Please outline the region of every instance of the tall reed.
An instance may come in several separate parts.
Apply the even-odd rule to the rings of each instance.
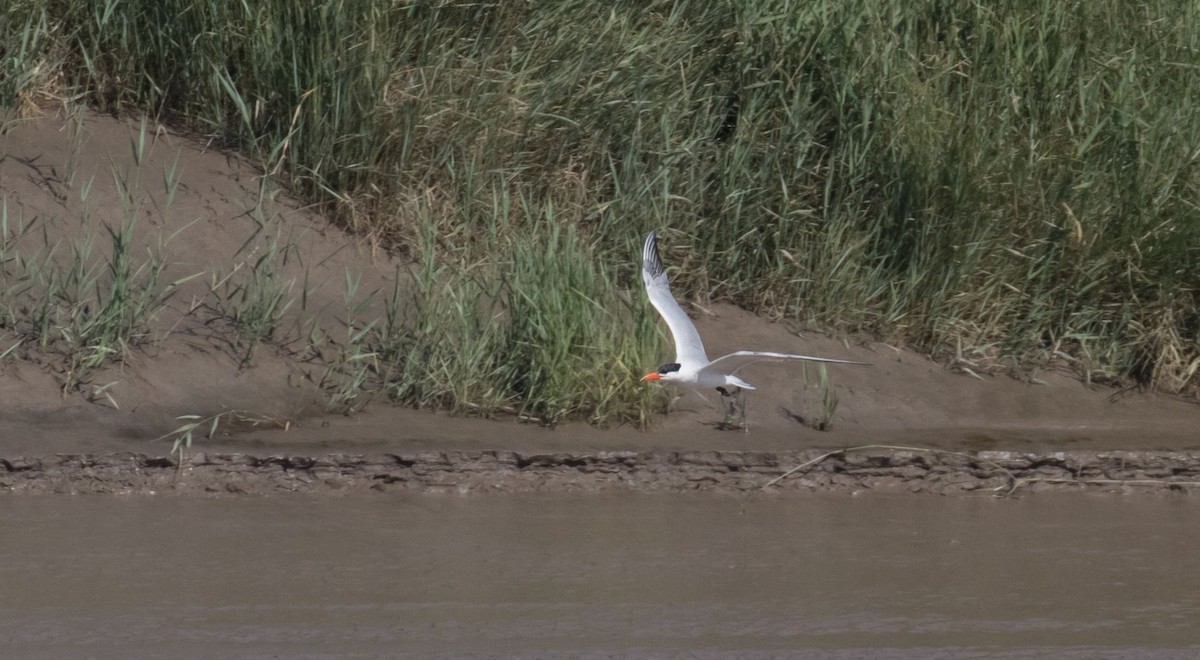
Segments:
[[[970,354],[999,365],[1070,361],[1086,379],[1132,379],[1175,391],[1195,387],[1200,358],[1200,169],[1200,10],[1193,2],[1100,0],[982,3],[961,0],[677,2],[386,2],[382,0],[223,2],[68,0],[49,6],[17,1],[0,25],[5,41],[0,90],[27,90],[34,79],[78,89],[104,108],[147,107],[225,138],[328,207],[349,226],[417,252],[430,278],[391,342],[406,349],[398,396],[455,405],[482,399],[547,415],[588,410],[600,399],[585,368],[569,386],[526,345],[540,343],[566,365],[593,348],[574,334],[572,314],[590,314],[585,280],[609,279],[619,295],[637,296],[637,245],[650,227],[662,228],[682,296],[726,300],[812,324],[894,338],[945,356]],[[496,385],[460,393],[473,354],[411,343],[439,323],[451,338],[500,318],[482,345],[508,347],[484,367]],[[624,346],[640,319],[611,309],[588,319]],[[512,291],[547,277],[581,278],[575,285],[541,281],[550,300],[536,306]],[[464,310],[447,311],[446,282],[454,282]],[[59,77],[23,75],[44,62],[57,62]],[[468,310],[479,295],[506,312]]]

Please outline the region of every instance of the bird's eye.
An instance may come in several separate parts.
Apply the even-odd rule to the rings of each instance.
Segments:
[[[664,375],[668,373],[679,371],[681,365],[678,363],[672,363],[661,366],[658,372],[660,375]]]

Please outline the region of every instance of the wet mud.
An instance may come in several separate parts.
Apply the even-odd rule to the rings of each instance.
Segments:
[[[1043,453],[1003,451],[958,451],[872,446],[831,451],[617,451],[530,453],[507,451],[420,451],[404,453],[295,455],[254,455],[242,453],[191,453],[181,463],[173,456],[133,453],[81,454],[0,458],[0,492],[38,494],[189,494],[230,496],[280,493],[345,494],[358,492],[499,493],[560,492],[715,492],[719,493],[904,492],[943,494],[989,493],[999,495],[1062,489],[1108,492],[1191,491],[1200,486],[1200,451],[1062,451]]]
[[[1200,617],[1200,528],[1195,523],[1200,500],[1184,496],[1119,497],[1071,493],[1018,498],[820,495],[787,499],[695,494],[666,496],[629,494],[432,496],[402,494],[348,497],[8,497],[0,517],[0,598],[1,656],[17,658],[576,658],[1155,658],[1200,658],[1195,623]]]

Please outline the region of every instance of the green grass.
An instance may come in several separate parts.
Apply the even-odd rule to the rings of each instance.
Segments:
[[[724,300],[810,324],[902,341],[978,371],[1069,363],[1089,381],[1136,381],[1172,391],[1195,390],[1200,362],[1200,11],[1194,2],[1095,0],[987,3],[953,1],[551,3],[342,1],[320,5],[283,0],[254,3],[67,0],[53,5],[17,0],[0,19],[0,101],[14,108],[44,93],[75,96],[108,110],[144,109],[202,130],[244,150],[353,229],[406,249],[417,259],[418,293],[395,298],[388,318],[360,322],[347,337],[349,368],[330,371],[330,385],[347,404],[370,374],[389,395],[414,404],[489,411],[510,410],[539,419],[640,417],[653,402],[613,376],[661,350],[659,331],[639,300],[636,254],[648,228],[663,229],[664,259],[681,266],[673,285],[682,296]]]
[[[168,282],[164,276],[167,266],[163,253],[172,235],[146,247],[144,255],[134,247],[140,219],[150,201],[140,181],[143,157],[148,146],[147,123],[144,119],[130,140],[133,164],[128,167],[110,166],[110,173],[120,206],[120,224],[94,221],[91,193],[96,180],[78,181],[74,175],[80,154],[79,115],[74,113],[69,123],[73,147],[60,180],[48,179],[51,193],[66,205],[72,195],[78,198],[78,217],[43,216],[26,219],[19,205],[10,208],[8,196],[0,196],[0,327],[11,340],[0,353],[0,360],[37,353],[59,376],[64,394],[83,390],[99,367],[123,360],[131,349],[154,341],[158,332],[154,322],[180,285],[196,275]],[[94,387],[88,398],[103,397],[117,408],[107,391],[111,384]],[[159,211],[170,213],[170,189],[167,202]],[[78,223],[79,230],[63,229],[70,223]]]
[[[256,230],[231,257],[232,265],[228,272],[214,272],[210,275],[209,294],[205,303],[212,313],[231,330],[242,367],[250,364],[257,349],[262,343],[276,339],[288,313],[299,299],[305,298],[306,283],[287,278],[281,273],[294,244],[285,235],[277,217],[264,215],[262,204],[251,210],[251,215],[258,224]]]
[[[195,414],[188,414],[177,417],[177,421],[184,421],[184,424],[168,433],[155,439],[155,441],[171,440],[172,444],[169,454],[175,454],[178,459],[177,467],[181,467],[185,459],[185,451],[191,448],[195,436],[202,433],[206,439],[211,440],[221,426],[246,427],[271,427],[287,430],[292,421],[241,410],[227,410],[207,417]]]
[[[9,217],[6,199],[0,209],[0,321],[0,326],[18,339],[4,354],[16,354],[21,345],[54,355],[64,393],[77,390],[97,367],[124,358],[129,349],[152,340],[152,323],[181,282],[164,282],[161,249],[151,250],[142,258],[132,248],[137,216],[129,213],[120,227],[103,226],[104,237],[87,231],[69,242],[53,241],[30,220]],[[107,239],[107,246],[98,249],[97,242]]]
[[[426,232],[415,245],[418,261],[412,290],[406,294],[396,288],[385,300],[385,318],[362,325],[350,323],[342,354],[326,377],[339,403],[351,401],[352,394],[372,382],[394,399],[418,406],[428,406],[484,415],[503,413],[550,426],[568,417],[581,417],[599,425],[623,421],[645,422],[647,413],[662,402],[663,392],[639,386],[638,379],[645,367],[659,358],[662,342],[653,312],[649,312],[639,292],[614,286],[610,268],[589,260],[589,249],[571,228],[562,229],[545,217],[547,241],[513,238],[502,232],[493,237],[487,262],[455,263],[432,232]]]

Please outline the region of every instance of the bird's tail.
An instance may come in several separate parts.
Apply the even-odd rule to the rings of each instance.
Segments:
[[[748,390],[755,390],[756,388],[738,377],[734,375],[726,375],[726,384],[732,386]]]

